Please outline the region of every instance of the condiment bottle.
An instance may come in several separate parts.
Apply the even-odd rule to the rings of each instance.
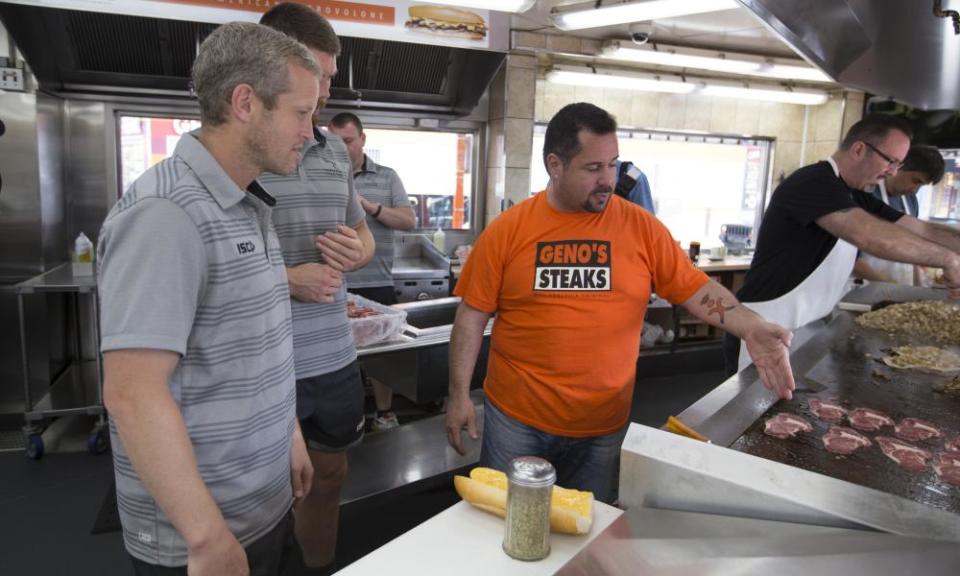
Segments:
[[[689,247],[689,257],[695,264],[699,258],[701,249],[699,241],[691,241]]]
[[[513,459],[508,466],[507,474],[508,480],[505,528],[503,548],[508,555],[516,559],[530,561],[543,559],[550,553],[550,511],[552,490],[556,479],[556,473],[550,462],[538,457],[526,456]]]
[[[88,276],[93,275],[93,254],[94,250],[93,243],[82,231],[75,240],[74,247],[72,254],[72,272],[74,276]]]

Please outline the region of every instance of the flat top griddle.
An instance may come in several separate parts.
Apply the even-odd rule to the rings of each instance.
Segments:
[[[895,370],[878,361],[891,348],[902,344],[944,346],[931,339],[902,334],[893,335],[860,327],[853,321],[856,315],[841,311],[830,322],[824,336],[806,344],[821,349],[812,366],[793,366],[801,380],[796,383],[800,389],[812,379],[812,390],[795,394],[793,400],[777,402],[730,445],[732,449],[893,494],[949,512],[960,513],[960,488],[941,481],[930,465],[925,473],[913,474],[903,469],[884,455],[876,443],[847,456],[836,455],[826,451],[821,440],[831,425],[815,418],[807,405],[810,399],[836,400],[846,408],[865,407],[880,410],[896,420],[910,416],[930,420],[945,432],[945,437],[915,443],[937,455],[943,451],[944,441],[960,433],[960,397],[939,391],[955,374],[926,373],[915,370]],[[816,430],[785,440],[769,437],[763,433],[764,422],[778,412],[789,412],[807,417]],[[864,434],[872,439],[878,435],[894,436],[893,427],[884,427],[878,432]],[[877,378],[874,373],[884,374],[889,378]],[[957,347],[947,347],[956,353],[960,353]]]

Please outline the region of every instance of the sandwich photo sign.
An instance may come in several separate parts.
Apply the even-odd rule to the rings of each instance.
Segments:
[[[436,45],[506,51],[509,45],[509,15],[505,13],[445,6],[423,1],[401,0],[372,0],[358,1],[336,0],[295,0],[313,9],[330,21],[338,35]],[[222,23],[239,20],[257,22],[262,14],[283,0],[8,0],[12,3],[56,8],[215,23]]]
[[[482,43],[486,42],[488,36],[487,11],[477,11],[447,6],[424,4],[412,4],[407,9],[408,18],[404,26],[411,32],[464,40],[474,43],[478,42]]]

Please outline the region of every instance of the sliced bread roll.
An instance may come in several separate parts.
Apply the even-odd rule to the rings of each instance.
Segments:
[[[505,517],[507,490],[507,479],[504,473],[493,469],[477,467],[472,470],[469,477],[454,476],[455,487],[459,495],[473,506],[501,517]],[[550,519],[551,531],[569,534],[584,534],[591,531],[593,496],[590,492],[562,488],[555,485],[552,490]]]

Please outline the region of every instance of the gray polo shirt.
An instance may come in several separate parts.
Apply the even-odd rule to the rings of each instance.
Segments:
[[[362,269],[349,273],[347,279],[349,288],[367,288],[393,285],[392,269],[393,265],[395,231],[371,216],[367,214],[367,223],[373,235],[376,245],[374,259]],[[388,167],[377,164],[365,154],[363,167],[354,176],[355,185],[359,194],[369,201],[381,204],[386,208],[411,207],[410,203],[401,180],[395,171]]]
[[[193,134],[183,136],[172,155],[139,177],[109,213],[100,232],[98,250],[102,351],[142,348],[176,352],[181,358],[167,383],[189,434],[200,474],[240,544],[248,545],[273,528],[291,507],[290,453],[295,414],[295,389],[292,336],[286,272],[264,192],[255,182],[247,192],[238,188]],[[119,511],[128,552],[147,563],[182,567],[187,561],[187,546],[137,475],[112,421],[111,430]]]
[[[343,140],[335,135],[315,130],[315,139],[304,146],[302,160],[296,173],[290,176],[264,174],[258,179],[277,200],[273,213],[273,220],[287,266],[291,268],[309,262],[320,262],[320,255],[315,246],[315,237],[327,231],[335,231],[338,224],[356,227],[363,219],[364,214],[354,187],[349,156]],[[344,284],[331,304],[307,303],[291,299],[297,379],[326,374],[344,367],[356,359],[356,351],[346,312],[346,288]]]

